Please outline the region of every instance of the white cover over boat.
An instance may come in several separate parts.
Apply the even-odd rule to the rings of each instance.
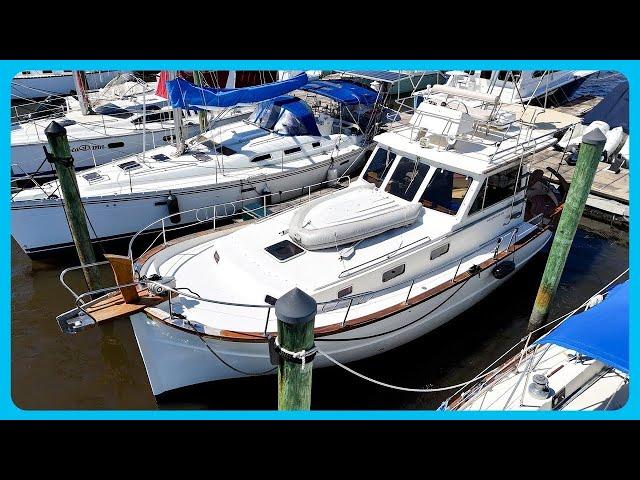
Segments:
[[[318,250],[357,241],[374,236],[389,230],[414,223],[423,212],[422,205],[405,201],[378,189],[372,183],[339,192],[328,199],[321,198],[314,200],[298,210],[291,220],[289,230],[290,237],[297,243],[309,250]]]

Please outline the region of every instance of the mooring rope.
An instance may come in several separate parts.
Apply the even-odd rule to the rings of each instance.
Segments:
[[[427,388],[417,388],[400,386],[387,383],[374,379],[354,370],[340,362],[322,350],[318,349],[317,353],[325,357],[337,366],[341,367],[346,371],[362,379],[370,382],[390,389],[408,392],[423,393],[432,393],[445,391],[462,388],[483,378],[500,369],[502,365],[490,370],[495,364],[522,343],[528,339],[530,335],[555,323],[565,320],[574,314],[580,309],[588,304],[592,297],[600,294],[628,272],[629,268],[627,269],[589,298],[578,307],[535,330],[524,337],[477,375],[473,378],[467,381],[453,385],[441,387]]]

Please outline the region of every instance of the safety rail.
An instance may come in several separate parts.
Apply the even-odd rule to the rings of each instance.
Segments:
[[[212,230],[216,231],[217,221],[232,217],[238,214],[256,212],[262,210],[263,218],[275,216],[297,206],[295,204],[277,213],[269,214],[268,207],[274,203],[268,200],[277,195],[280,201],[289,194],[307,191],[307,201],[312,200],[311,193],[323,185],[331,186],[339,185],[343,188],[349,187],[351,181],[350,177],[344,175],[334,180],[329,180],[305,186],[274,193],[268,193],[235,201],[219,203],[207,206],[194,208],[174,213],[157,219],[140,230],[131,238],[128,248],[128,256],[134,263],[133,250],[134,241],[141,235],[151,233],[157,230],[161,230],[154,241],[144,251],[139,257],[145,254],[153,245],[161,235],[163,239],[163,244],[166,245],[166,233],[212,221]],[[178,225],[172,228],[167,228],[167,224],[173,217],[185,215],[193,212],[195,222]],[[226,209],[230,205],[234,207],[231,214],[218,215],[218,211],[221,207]],[[249,210],[243,209],[246,203],[257,203],[261,206]],[[213,212],[213,217],[200,218],[200,211],[206,213],[210,208]],[[239,212],[237,206],[242,206]],[[346,181],[346,185],[342,184]]]
[[[92,302],[96,302],[100,298],[94,298],[89,301],[85,301],[85,297],[94,297],[98,294],[106,294],[129,286],[140,286],[144,287],[155,286],[167,293],[167,299],[169,303],[169,315],[173,319],[172,306],[175,297],[184,297],[211,304],[243,308],[252,308],[267,309],[264,329],[262,333],[266,339],[273,304],[250,304],[230,302],[203,297],[192,291],[186,293],[184,288],[178,287],[174,288],[144,276],[133,282],[86,292],[78,294],[66,283],[65,278],[69,272],[96,266],[108,264],[108,260],[89,264],[72,267],[63,270],[60,275],[60,281],[75,299],[75,307],[90,317],[86,309]],[[408,303],[412,289],[419,277],[415,277],[409,280],[380,289],[316,303],[322,313],[328,313],[338,309],[345,308],[345,314],[341,322],[342,326],[346,324],[352,306],[366,303],[375,295],[379,295],[394,290],[398,292],[409,285],[408,291],[404,302]],[[503,238],[505,238],[511,233],[510,239],[505,251],[509,249],[516,238],[519,227],[515,227],[478,247],[483,248],[494,241],[498,241],[492,258],[496,258]],[[464,260],[477,251],[477,249],[462,257],[459,262],[451,281],[454,281]],[[526,223],[530,223],[543,216],[539,214]]]

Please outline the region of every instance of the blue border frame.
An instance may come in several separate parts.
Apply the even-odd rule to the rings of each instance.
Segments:
[[[0,381],[0,419],[86,419],[103,420],[126,419],[169,419],[198,420],[203,419],[244,420],[325,420],[329,419],[362,420],[395,419],[399,420],[472,419],[640,419],[640,405],[638,401],[638,383],[630,381],[630,400],[624,408],[610,412],[453,412],[409,410],[279,412],[275,411],[200,411],[79,410],[22,410],[13,403],[11,396],[11,383],[10,258],[10,211],[8,202],[2,212],[0,241],[4,257],[0,287],[2,294],[2,316],[5,320],[0,323],[0,354],[2,359]],[[640,86],[640,61],[582,60],[578,61],[560,60],[549,61],[445,60],[432,61],[422,60],[403,61],[393,60],[287,61],[234,60],[163,61],[157,60],[124,61],[112,60],[31,60],[27,61],[3,61],[0,65],[0,111],[10,112],[10,81],[18,71],[33,69],[127,69],[133,70],[188,69],[423,69],[578,69],[615,70],[625,75],[630,83],[630,112],[632,125],[639,121],[637,90]],[[630,365],[636,365],[640,354],[638,328],[633,320],[630,325]],[[10,116],[5,114],[0,121],[0,129],[6,133],[2,148],[4,158],[10,158]],[[632,271],[637,271],[639,258],[635,253],[637,229],[633,220],[630,229],[630,266]],[[6,167],[0,170],[0,184],[7,202],[10,197],[10,169]],[[630,206],[632,219],[639,214],[635,205],[635,197],[640,177],[631,176]],[[631,294],[631,318],[635,319],[639,306],[638,296]],[[640,141],[631,144],[633,158],[640,150]],[[632,293],[639,293],[636,284],[631,281]]]

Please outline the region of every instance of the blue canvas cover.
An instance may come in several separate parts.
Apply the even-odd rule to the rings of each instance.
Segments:
[[[616,86],[606,97],[583,117],[583,123],[587,125],[594,121],[599,120],[604,121],[612,128],[621,126],[626,133],[629,134],[629,84],[625,81]]]
[[[292,96],[284,95],[271,100],[260,102],[248,120],[261,127],[275,132],[282,135],[296,136],[301,135],[321,136],[313,113],[308,105],[302,100]]]
[[[358,104],[371,105],[375,103],[379,95],[377,91],[346,80],[318,80],[307,83],[299,89],[318,94],[329,98],[335,101],[348,105],[354,105]]]
[[[626,373],[629,373],[629,281],[617,286],[610,291],[602,302],[582,313],[570,317],[547,335],[535,342],[541,344],[555,344],[578,352],[601,361],[607,365]]]
[[[203,87],[197,86],[180,77],[167,82],[168,99],[171,106],[175,108],[192,109],[207,109],[221,107],[229,107],[241,104],[251,104],[274,98],[283,95],[299,88],[309,82],[306,73],[302,73],[292,78],[287,80],[261,85],[230,89]]]

